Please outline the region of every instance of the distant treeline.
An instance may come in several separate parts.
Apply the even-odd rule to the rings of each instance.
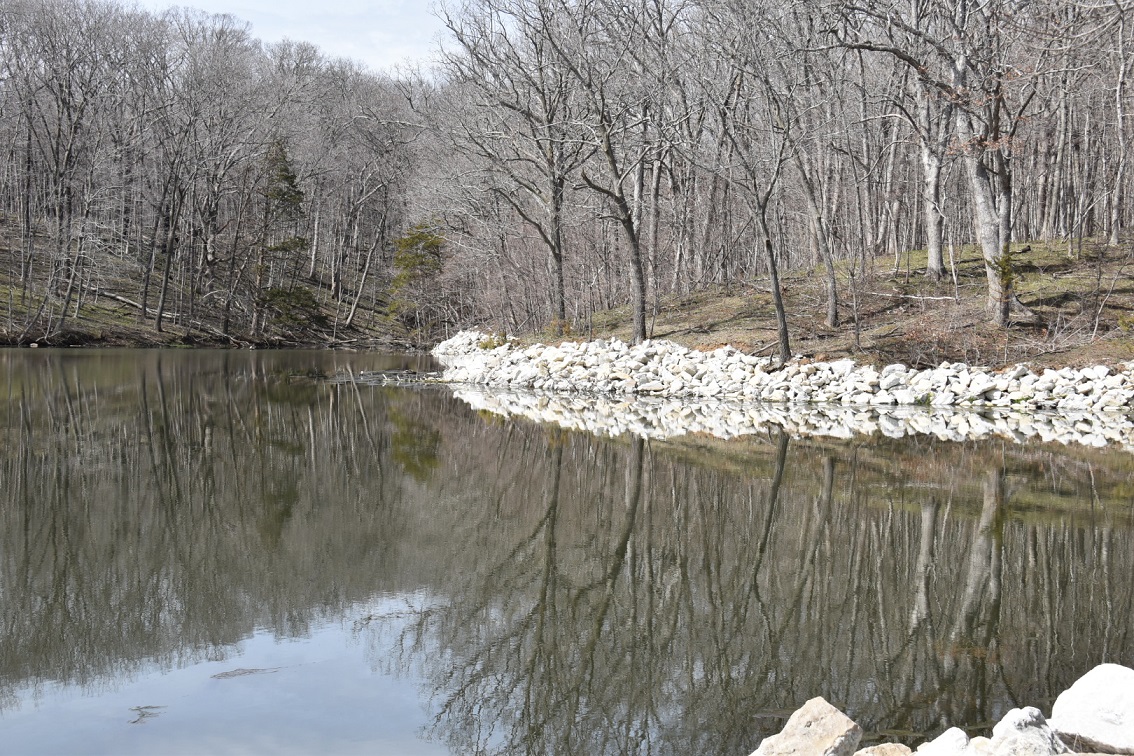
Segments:
[[[414,128],[401,125],[404,102],[393,82],[346,60],[328,60],[310,44],[287,42],[264,46],[250,35],[247,25],[232,17],[176,8],[158,16],[111,2],[73,0],[0,3],[2,81],[0,123],[5,148],[0,176],[0,208],[5,214],[2,240],[12,288],[4,296],[9,333],[50,334],[64,330],[81,305],[107,293],[135,306],[139,318],[167,328],[193,329],[253,339],[303,337],[358,325],[360,306],[371,320],[384,303],[381,259],[406,223],[407,193],[412,185]]]
[[[7,331],[58,332],[94,293],[132,283],[125,298],[145,320],[256,340],[381,326],[424,341],[471,321],[511,331],[578,324],[600,309],[632,302],[638,337],[661,296],[768,274],[775,295],[778,270],[816,267],[827,280],[826,321],[835,327],[844,316],[847,289],[912,248],[928,249],[927,276],[944,277],[954,245],[976,244],[986,260],[990,320],[1004,324],[1013,298],[1012,242],[1033,239],[1120,243],[1128,217],[1133,1],[987,3],[976,0],[453,0],[440,8],[449,30],[432,71],[379,75],[298,42],[262,45],[234,18],[174,9],[160,16],[94,0],[3,0],[0,123],[6,146],[0,180],[12,288],[7,295]]]

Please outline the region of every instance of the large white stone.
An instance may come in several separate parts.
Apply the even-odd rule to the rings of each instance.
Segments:
[[[1032,706],[1021,709],[1012,709],[994,728],[991,743],[994,756],[1052,756],[1069,753],[1070,750],[1051,729],[1040,711]]]
[[[854,756],[863,731],[856,723],[820,696],[808,701],[790,717],[783,730],[778,734],[765,739],[751,756]]]
[[[1103,380],[1111,374],[1111,369],[1107,366],[1099,365],[1094,367],[1086,368],[1084,371],[1096,380]]]
[[[891,372],[882,376],[879,381],[879,390],[890,390],[903,384],[905,379],[904,374],[896,372]]]
[[[1078,751],[1093,750],[1119,754],[1134,754],[1134,670],[1117,664],[1102,664],[1089,671],[1058,697],[1053,707],[1050,726],[1063,741]]]
[[[953,727],[944,732],[934,740],[921,744],[914,753],[924,756],[959,756],[966,753],[969,743],[969,737],[959,728]]]

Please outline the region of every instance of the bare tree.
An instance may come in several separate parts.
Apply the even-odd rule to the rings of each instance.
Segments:
[[[1013,276],[1009,247],[1012,235],[1013,189],[1012,164],[1016,133],[1035,93],[1042,60],[1020,56],[1023,33],[1046,43],[1051,33],[1045,13],[967,0],[913,3],[911,7],[898,7],[886,2],[845,3],[843,7],[843,25],[839,32],[842,45],[892,56],[909,66],[926,88],[941,94],[954,110],[956,143],[967,171],[972,200],[974,229],[984,257],[988,287],[988,310],[994,322],[1006,327],[1013,298]],[[934,142],[931,128],[923,137],[932,156]]]
[[[715,54],[705,57],[723,62],[721,68],[706,68],[702,73],[704,86],[712,92],[706,100],[715,104],[711,126],[720,147],[711,148],[709,168],[735,188],[758,231],[753,241],[768,270],[777,321],[777,333],[780,361],[785,362],[791,358],[787,318],[778,271],[779,267],[769,215],[785,166],[791,158],[790,123],[783,110],[786,94],[770,76],[779,68],[773,58],[778,54],[768,42],[769,18],[763,13],[775,13],[767,6],[762,6],[758,15],[750,4],[724,0],[706,7],[704,38],[715,47]]]
[[[668,51],[675,31],[680,29],[687,6],[666,0],[641,0],[629,5],[606,0],[548,0],[544,23],[550,46],[582,92],[578,127],[589,148],[595,151],[597,165],[580,168],[581,183],[601,196],[622,230],[629,257],[634,339],[646,339],[647,255],[643,238],[643,211],[647,201],[647,174],[660,156],[664,119],[671,116],[663,100],[670,91],[664,86],[674,62]]]
[[[565,205],[569,180],[591,151],[576,132],[579,106],[577,85],[550,41],[545,23],[554,9],[550,0],[477,0],[445,13],[445,20],[458,46],[445,57],[448,84],[464,91],[454,101],[465,106],[443,115],[456,117],[448,124],[457,138],[457,148],[471,150],[507,182],[491,182],[493,188],[538,235],[548,250],[551,282],[551,310],[553,320],[564,326],[567,320],[564,269],[565,239]]]

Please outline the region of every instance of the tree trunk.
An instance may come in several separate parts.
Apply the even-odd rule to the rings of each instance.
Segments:
[[[923,169],[923,201],[927,248],[927,258],[926,277],[936,281],[941,279],[945,273],[943,253],[944,217],[941,206],[941,185],[942,159],[948,146],[949,124],[952,114],[952,105],[945,105],[943,111],[934,112],[935,97],[924,85],[918,88],[918,129]]]
[[[922,143],[922,159],[924,171],[923,199],[927,241],[927,258],[926,277],[936,281],[941,279],[944,275],[943,241],[944,217],[941,211],[940,200],[941,160],[928,143]]]
[[[1005,328],[1009,321],[1009,308],[1012,296],[1012,273],[1008,249],[1011,212],[1011,187],[1008,162],[998,149],[992,152],[996,159],[999,177],[993,175],[982,160],[989,152],[974,134],[969,114],[959,110],[958,133],[964,150],[963,157],[969,177],[974,206],[974,230],[982,251],[988,285],[987,309],[994,324]]]
[[[806,168],[802,157],[797,149],[795,156],[795,163],[799,173],[807,204],[812,241],[826,272],[827,308],[826,321],[827,327],[834,328],[839,326],[837,281],[833,260],[833,253],[827,231],[826,220],[821,209],[818,193],[812,174]]]
[[[170,278],[173,265],[173,257],[177,225],[179,221],[179,216],[183,199],[175,195],[173,199],[164,242],[165,267],[155,319],[155,330],[159,333],[163,331],[162,323]]]
[[[1128,160],[1127,153],[1128,148],[1125,122],[1126,120],[1125,106],[1127,70],[1126,41],[1126,17],[1123,13],[1120,18],[1118,33],[1118,74],[1114,90],[1115,114],[1115,129],[1118,143],[1117,158],[1117,168],[1111,200],[1108,241],[1109,246],[1118,246],[1123,223],[1124,187]]]
[[[551,201],[550,256],[552,283],[552,318],[564,328],[566,323],[566,303],[563,251],[562,217],[563,197],[565,185],[564,176],[556,176],[551,179]]]
[[[987,303],[986,308],[997,326],[1004,327],[1008,326],[1008,312],[1011,293],[1011,279],[1010,262],[1006,257],[1007,249],[1000,246],[999,217],[997,212],[987,169],[977,156],[966,156],[965,162],[969,172],[974,204],[974,229],[982,251],[988,284]]]
[[[778,267],[766,218],[766,209],[762,208],[758,216],[769,273],[772,294],[777,323],[777,332],[779,351],[779,357],[781,364],[788,362],[791,358],[788,327],[785,307],[778,275]]]

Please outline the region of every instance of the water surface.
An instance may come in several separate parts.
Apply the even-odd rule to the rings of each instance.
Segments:
[[[323,378],[405,366],[402,358],[320,352],[0,351],[0,738],[16,752],[258,752],[747,754],[805,699],[821,694],[859,720],[871,737],[915,739],[956,723],[979,733],[1015,704],[1041,706],[1102,660],[1134,664],[1134,558],[1128,547],[1134,510],[1134,464],[1123,450],[862,436],[846,441],[791,438],[776,431],[731,442],[696,436],[669,442],[597,437],[472,410],[441,387],[375,386]]]

